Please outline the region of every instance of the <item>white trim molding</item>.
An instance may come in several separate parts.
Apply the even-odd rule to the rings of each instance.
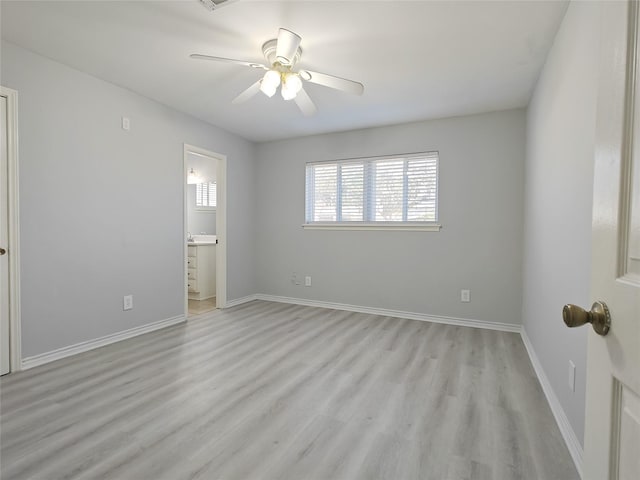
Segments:
[[[222,308],[230,308],[250,302],[258,299],[256,294],[252,294],[247,296],[232,300],[226,302],[226,303],[225,307],[219,307]]]
[[[64,347],[48,352],[25,358],[22,361],[22,369],[24,370],[32,368],[74,355],[98,348],[147,333],[148,333],[186,321],[184,314],[179,316],[173,317],[123,331],[114,333],[95,339]]]
[[[21,339],[20,284],[19,217],[19,177],[18,148],[18,91],[0,86],[0,95],[7,99],[7,153],[8,169],[7,173],[8,187],[8,228],[9,276],[9,312],[10,372],[20,371],[22,366]]]
[[[569,451],[579,475],[583,479],[583,448],[568,419],[544,371],[526,331],[523,326],[520,333],[534,370],[537,376],[557,424]]]
[[[302,228],[310,230],[350,230],[371,231],[376,230],[399,231],[417,231],[438,232],[443,227],[439,224],[425,224],[401,222],[395,223],[397,224],[380,222],[378,223],[334,222],[332,223],[306,223],[302,225]]]
[[[227,211],[227,159],[226,155],[210,151],[184,142],[183,147],[183,231],[184,253],[184,316],[188,317],[188,297],[187,238],[188,225],[187,218],[187,186],[188,164],[188,153],[206,157],[216,161],[217,204],[214,210],[209,213],[216,213],[216,236],[217,240],[216,255],[216,308],[225,308],[227,301]]]
[[[353,305],[296,298],[259,294],[255,294],[249,301],[256,299],[261,300],[284,303],[348,311],[407,319],[462,326],[518,333],[522,330],[520,325],[502,323],[452,317],[432,315],[421,313]]]

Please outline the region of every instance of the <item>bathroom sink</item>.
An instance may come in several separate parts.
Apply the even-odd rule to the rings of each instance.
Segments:
[[[197,245],[211,245],[217,243],[217,235],[200,234],[202,235],[192,235],[192,238],[186,240],[188,244]]]

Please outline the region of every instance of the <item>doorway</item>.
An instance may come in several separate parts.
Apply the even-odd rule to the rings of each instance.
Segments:
[[[190,145],[184,144],[184,226],[185,252],[185,317],[204,314],[225,306],[226,302],[226,156]]]
[[[17,148],[17,91],[0,86],[0,251],[0,374],[4,375],[21,369],[19,301],[18,201]]]

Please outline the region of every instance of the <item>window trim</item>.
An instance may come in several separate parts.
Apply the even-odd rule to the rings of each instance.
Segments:
[[[195,211],[201,213],[216,213],[216,211],[217,207],[200,206],[196,206],[194,210]]]
[[[336,230],[369,231],[373,230],[402,231],[422,231],[437,232],[442,229],[439,214],[439,203],[440,185],[439,181],[440,167],[440,151],[435,149],[418,152],[374,156],[354,157],[341,159],[306,162],[305,167],[305,222],[301,225],[303,229],[314,230]],[[422,222],[400,221],[390,222],[378,221],[347,221],[321,222],[307,222],[307,190],[308,186],[307,167],[311,165],[335,164],[364,161],[362,162],[390,159],[418,157],[436,153],[437,157],[436,164],[436,175],[435,220],[431,222]],[[366,204],[365,199],[364,211],[372,206]],[[341,184],[338,178],[337,187],[340,190]],[[337,201],[340,201],[339,190]],[[407,167],[406,161],[404,165],[405,171]],[[338,168],[338,177],[341,172]],[[404,183],[407,179],[405,174]]]
[[[341,222],[329,223],[315,222],[302,224],[302,229],[317,230],[353,230],[368,231],[372,230],[405,231],[422,231],[437,232],[441,230],[442,225],[438,223],[420,222],[421,223],[412,222],[397,222],[393,223],[387,222]]]

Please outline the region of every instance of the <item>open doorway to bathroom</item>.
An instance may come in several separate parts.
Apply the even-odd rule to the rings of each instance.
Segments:
[[[185,220],[184,224],[185,254],[185,315],[189,316],[205,314],[219,308],[223,308],[226,300],[226,158],[222,155],[193,146],[185,144],[184,150],[185,194]]]

